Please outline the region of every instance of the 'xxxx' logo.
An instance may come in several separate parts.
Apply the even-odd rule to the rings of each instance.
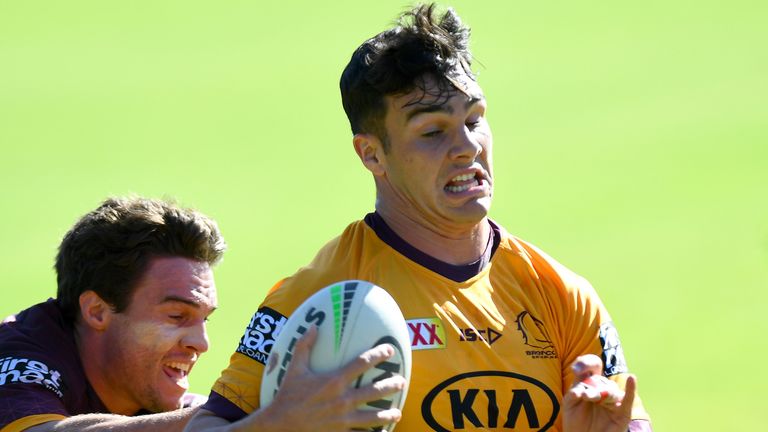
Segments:
[[[445,348],[445,331],[439,318],[424,318],[422,319],[415,319],[407,320],[407,324],[411,341],[411,350],[433,349]]]

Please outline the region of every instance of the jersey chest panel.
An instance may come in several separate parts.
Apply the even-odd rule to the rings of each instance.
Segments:
[[[562,392],[562,375],[561,364],[546,322],[537,316],[543,313],[528,305],[506,299],[499,295],[489,295],[488,282],[480,280],[471,286],[459,289],[440,287],[414,289],[396,299],[403,309],[410,333],[413,356],[412,377],[405,409],[397,430],[411,431],[496,430],[531,431],[554,430],[559,412]]]

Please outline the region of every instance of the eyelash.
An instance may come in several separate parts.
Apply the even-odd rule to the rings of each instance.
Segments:
[[[479,126],[481,122],[481,119],[478,118],[478,119],[472,121],[468,121],[465,126],[469,126],[472,130],[473,129]]]
[[[177,322],[182,321],[186,318],[184,315],[169,315],[168,317],[172,320]],[[206,317],[202,320],[207,323],[210,321],[210,317]]]
[[[432,138],[440,135],[443,131],[442,129],[437,129],[439,130],[435,130],[427,132],[422,134],[423,137],[428,138]],[[465,123],[465,126],[469,127],[471,131],[472,130],[473,130],[480,125],[481,121],[478,119],[479,120],[472,121]]]

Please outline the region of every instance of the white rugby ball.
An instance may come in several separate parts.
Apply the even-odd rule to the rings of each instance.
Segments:
[[[286,370],[292,359],[292,354],[296,341],[314,324],[318,330],[318,337],[311,351],[309,366],[314,372],[327,372],[339,369],[368,349],[384,343],[391,344],[395,349],[395,354],[383,363],[370,369],[349,386],[360,387],[399,374],[409,383],[411,371],[411,354],[409,333],[403,315],[394,299],[383,289],[367,281],[349,280],[332,284],[316,292],[297,308],[282,327],[271,349],[261,384],[260,401],[262,406],[268,405],[273,399],[282,382]],[[377,409],[402,408],[405,402],[408,386],[404,390],[386,398],[363,405],[360,409]],[[370,430],[381,431],[393,431],[394,424]]]

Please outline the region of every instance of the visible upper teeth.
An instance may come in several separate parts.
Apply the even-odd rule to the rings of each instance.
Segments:
[[[167,363],[167,366],[172,367],[170,368],[178,369],[185,372],[188,372],[191,366],[187,363],[171,362],[173,363]]]
[[[462,174],[464,175],[459,175],[451,179],[452,182],[467,181],[475,178],[475,175],[473,174]]]

